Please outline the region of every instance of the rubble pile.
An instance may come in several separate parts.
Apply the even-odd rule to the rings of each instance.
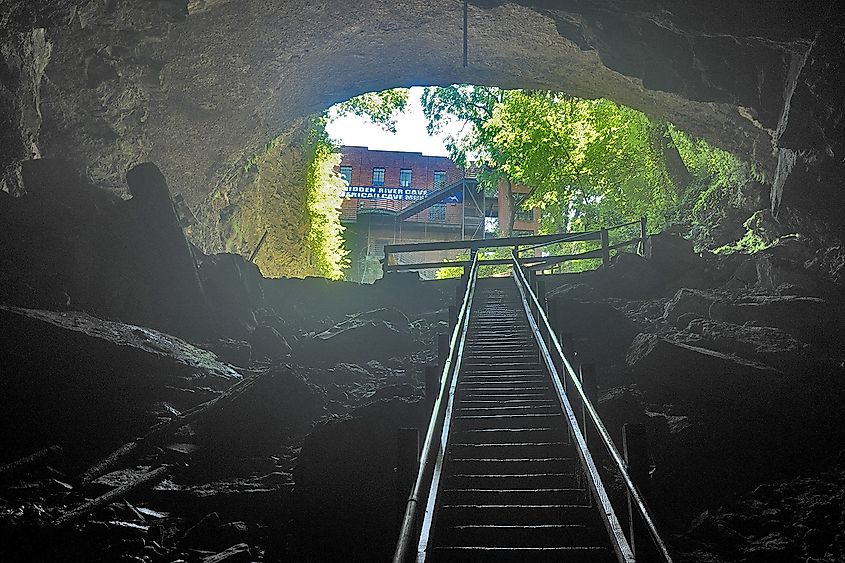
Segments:
[[[0,277],[0,335],[4,341],[0,412],[8,438],[0,466],[0,534],[16,541],[3,543],[0,556],[5,561],[145,561],[230,562],[285,559],[294,553],[311,558],[297,531],[308,527],[316,508],[329,500],[325,479],[357,492],[335,499],[338,509],[352,516],[365,497],[375,506],[395,502],[395,491],[381,485],[392,477],[396,425],[423,426],[421,370],[435,358],[436,333],[446,331],[446,301],[454,295],[453,282],[424,283],[406,274],[369,286],[315,279],[264,279],[254,265],[237,255],[205,256],[187,243],[161,173],[148,163],[127,174],[132,199],[120,200],[87,184],[59,161],[34,161],[25,165],[25,195],[1,198],[3,267]],[[337,442],[369,444],[356,455],[345,455]],[[341,456],[354,473],[339,473]],[[359,477],[370,483],[365,490],[354,483]]]
[[[611,265],[595,271],[547,277],[547,297],[552,314],[565,319],[570,352],[578,362],[595,362],[599,373],[599,412],[617,443],[621,443],[621,426],[629,421],[647,424],[655,467],[651,478],[652,506],[666,528],[675,532],[678,546],[693,542],[697,561],[792,560],[802,554],[820,561],[837,561],[838,530],[834,521],[815,521],[810,535],[819,543],[813,551],[802,548],[800,539],[765,538],[766,516],[742,507],[718,508],[766,483],[779,490],[800,474],[811,480],[834,463],[845,434],[839,421],[843,413],[845,362],[842,317],[845,293],[842,286],[812,268],[819,254],[810,247],[800,251],[805,263],[773,259],[785,251],[778,247],[752,255],[697,255],[684,240],[666,233],[652,237],[654,253],[650,261],[635,255],[621,255]],[[721,511],[745,510],[742,526],[756,529],[759,539],[748,538],[745,551],[734,549],[745,540],[723,527]],[[778,496],[756,496],[759,510],[783,512]],[[721,536],[701,536],[702,527],[685,530],[685,524],[697,518],[707,524],[708,535],[718,526]],[[748,276],[750,263],[767,265],[760,276]],[[606,347],[596,345],[596,335],[601,335]]]
[[[456,293],[454,280],[423,282],[413,275],[392,275],[371,286],[317,279],[264,279],[255,266],[236,254],[204,255],[186,241],[164,179],[154,165],[142,164],[127,175],[132,199],[123,200],[96,190],[57,161],[32,161],[23,168],[24,195],[0,195],[0,335],[4,341],[0,414],[7,437],[0,464],[0,535],[16,539],[0,548],[3,561],[228,562],[294,560],[377,560],[389,558],[402,511],[394,485],[397,429],[427,427],[422,368],[436,359],[437,333],[447,332],[447,310]],[[600,390],[599,411],[618,444],[623,423],[646,423],[655,467],[651,479],[652,507],[677,549],[700,561],[779,559],[797,556],[830,562],[841,556],[841,534],[833,517],[839,497],[820,500],[842,474],[832,444],[843,443],[842,412],[845,403],[841,263],[834,251],[796,246],[794,237],[754,255],[701,256],[682,238],[666,233],[651,237],[652,258],[622,253],[598,271],[545,276],[550,319],[562,325],[571,361],[597,363]],[[802,527],[789,532],[785,506],[795,506]]]

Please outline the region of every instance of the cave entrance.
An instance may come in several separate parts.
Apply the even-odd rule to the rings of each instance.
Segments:
[[[728,203],[754,180],[754,168],[735,156],[690,135],[670,123],[605,98],[585,99],[547,90],[514,90],[473,84],[389,89],[355,96],[312,118],[298,143],[273,141],[249,160],[243,171],[252,179],[233,206],[231,243],[239,253],[250,256],[269,277],[313,275],[369,283],[381,277],[385,245],[588,231],[646,220],[653,232],[684,216],[686,231],[708,233],[697,240],[702,247],[716,248],[724,242],[711,237]],[[411,263],[429,263],[463,258],[459,251],[402,256]],[[596,241],[574,241],[546,251],[567,254],[596,251]],[[599,259],[561,265],[568,272],[598,267]],[[421,271],[424,278],[452,276],[454,267]],[[638,223],[618,234],[620,241],[638,237]]]

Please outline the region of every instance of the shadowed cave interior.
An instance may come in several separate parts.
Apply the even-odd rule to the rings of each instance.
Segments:
[[[0,306],[2,346],[0,409],[5,446],[0,454],[0,556],[7,561],[382,561],[393,557],[407,495],[397,492],[397,429],[418,427],[423,441],[430,414],[424,370],[438,359],[437,335],[449,331],[449,309],[463,289],[458,279],[423,280],[414,272],[392,273],[370,285],[318,277],[306,249],[309,218],[304,208],[311,120],[328,107],[366,92],[420,85],[472,84],[608,98],[680,129],[751,164],[757,176],[746,191],[726,200],[706,249],[678,224],[650,233],[647,256],[621,250],[594,271],[543,275],[548,310],[567,322],[567,349],[597,368],[597,411],[620,449],[624,423],[643,423],[649,442],[648,501],[675,561],[841,561],[845,559],[843,466],[843,190],[843,8],[832,0],[748,2],[647,0],[467,1],[467,61],[462,57],[464,2],[450,0],[337,2],[232,0],[0,0]],[[281,277],[266,277],[249,256],[262,229],[245,219],[259,187],[255,157],[272,158],[284,184],[276,218],[290,238],[271,241],[288,260],[308,264]],[[594,454],[612,501],[624,512],[626,490],[604,455]],[[752,252],[713,253],[751,232],[766,244]]]

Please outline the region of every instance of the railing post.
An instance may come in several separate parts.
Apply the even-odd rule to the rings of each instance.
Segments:
[[[549,317],[549,324],[552,331],[557,337],[558,341],[561,345],[563,351],[563,343],[561,339],[561,318],[559,307],[547,301],[547,310]],[[565,391],[566,387],[566,381],[567,377],[565,371],[565,367],[562,360],[557,353],[552,352],[552,356],[553,362]],[[551,349],[551,334],[549,337],[549,344]]]
[[[398,518],[401,526],[411,490],[414,484],[419,467],[419,432],[417,428],[399,428],[397,436],[396,494],[396,502]]]
[[[535,287],[535,279],[536,274],[535,270],[526,270],[526,280],[528,284],[530,290],[536,294]],[[529,300],[529,307],[536,320],[538,316],[538,314],[536,310],[536,306],[533,300]]]
[[[449,353],[449,335],[445,333],[438,333],[437,337],[438,369],[441,373],[445,365],[445,363]]]
[[[433,364],[427,364],[424,368],[425,400],[426,406],[429,414],[432,410],[439,391],[439,380],[440,372],[438,372],[437,365]]]
[[[623,425],[623,450],[628,472],[633,482],[640,492],[644,500],[648,503],[650,464],[646,428],[644,424],[636,423],[628,423]],[[633,499],[629,492],[628,497],[629,529],[630,543],[636,557],[637,562],[649,562],[658,560],[656,550],[639,510],[634,504]]]
[[[536,284],[536,294],[541,307],[547,312],[548,308],[546,302],[546,285],[545,280],[537,278],[535,282]]]
[[[573,339],[572,333],[561,330],[559,337],[564,353],[570,361],[570,363],[576,363],[577,356],[577,352],[574,348]]]
[[[647,227],[647,218],[643,216],[640,220],[640,242],[641,254],[644,258],[651,259],[651,252],[650,241],[648,236]]]
[[[458,280],[457,284],[455,288],[455,305],[459,306],[462,304],[464,296],[466,286],[465,281],[467,279],[468,275],[464,267],[464,272]]]
[[[600,231],[601,248],[602,258],[602,264],[606,266],[610,264],[610,258],[609,237],[607,228],[602,228]]]
[[[579,377],[582,387],[587,398],[592,405],[597,409],[597,397],[596,366],[592,363],[582,363],[579,369]],[[588,436],[590,433],[588,429],[588,423],[590,420],[586,404],[582,402],[581,409],[581,418],[582,430],[585,441],[589,444]]]
[[[563,330],[563,322],[561,322],[561,328],[559,329],[558,336],[561,347],[564,354],[571,363],[575,363],[577,354],[573,347],[572,340],[572,334]],[[564,389],[569,395],[569,383],[568,385],[569,376],[564,368],[563,377],[563,385]],[[564,316],[559,314],[559,318]]]
[[[546,285],[545,280],[541,279],[543,276],[535,276],[535,293],[537,297],[540,309],[541,309],[548,314],[548,309],[546,301]],[[538,310],[536,319],[539,327],[541,336],[546,344],[547,348],[550,348],[551,340],[551,335],[546,331],[544,331],[545,324],[540,322],[540,315]],[[540,359],[542,364],[542,356]]]

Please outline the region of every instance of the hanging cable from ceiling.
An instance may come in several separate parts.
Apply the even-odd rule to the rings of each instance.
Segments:
[[[468,0],[464,0],[463,5],[463,65],[465,68],[468,67]]]

